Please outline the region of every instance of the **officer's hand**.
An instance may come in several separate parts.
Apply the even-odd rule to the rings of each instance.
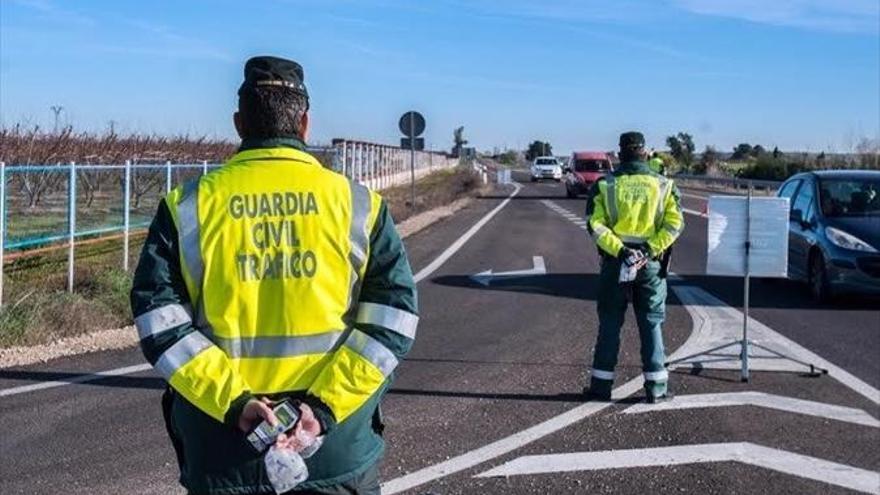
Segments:
[[[266,420],[274,427],[278,422],[271,406],[272,402],[268,399],[265,398],[261,399],[251,399],[244,407],[238,421],[238,428],[247,434],[254,429],[261,421]]]
[[[279,435],[275,444],[277,448],[290,449],[296,452],[302,452],[312,446],[321,432],[321,426],[310,407],[307,404],[303,403],[299,405],[301,415],[300,419],[292,432],[286,435],[284,434]]]
[[[634,264],[634,262],[640,258],[640,251],[638,250],[627,247],[623,247],[620,251],[618,257],[620,261],[628,265]]]
[[[641,249],[635,249],[627,247],[623,247],[620,252],[619,257],[620,261],[628,266],[634,266],[638,269],[647,264],[649,257],[645,251]]]

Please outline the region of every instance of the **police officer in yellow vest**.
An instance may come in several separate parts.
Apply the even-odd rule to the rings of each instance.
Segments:
[[[271,407],[278,400],[292,400],[302,415],[295,439],[288,437],[283,446],[301,453],[320,448],[305,461],[309,474],[296,493],[379,493],[377,462],[384,448],[379,404],[397,365],[413,344],[417,326],[416,289],[404,249],[385,204],[378,194],[324,167],[305,150],[309,101],[300,64],[275,57],[254,57],[246,63],[234,122],[242,141],[240,149],[223,167],[173,190],[160,205],[149,231],[134,279],[131,300],[143,354],[169,385],[163,398],[167,429],[177,453],[182,483],[191,494],[242,494],[275,493],[262,457],[246,441],[246,434],[263,420],[275,420]]]
[[[658,152],[652,150],[648,164],[649,168],[654,172],[661,175],[666,175],[665,165],[664,161]]]
[[[661,275],[660,257],[672,245],[685,227],[679,201],[679,193],[672,181],[650,170],[645,162],[644,137],[637,131],[620,135],[620,166],[595,184],[591,192],[587,207],[588,229],[602,255],[599,279],[598,304],[599,328],[589,386],[584,390],[589,399],[610,400],[620,342],[620,332],[629,298],[633,306],[640,335],[645,388],[648,402],[653,402],[671,397],[667,386],[668,376],[664,366],[665,358],[662,335],[662,326],[665,316],[666,280]],[[638,269],[633,281],[620,283],[621,266]]]

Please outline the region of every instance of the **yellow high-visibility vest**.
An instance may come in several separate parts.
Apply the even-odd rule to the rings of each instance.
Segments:
[[[246,390],[258,395],[307,390],[329,406],[338,421],[342,421],[374,394],[397,364],[397,358],[378,341],[353,327],[354,320],[396,317],[414,329],[415,315],[377,314],[394,308],[358,307],[358,290],[369,256],[370,237],[382,199],[374,192],[322,167],[311,155],[288,147],[240,151],[223,167],[172,191],[165,199],[178,230],[182,272],[193,307],[187,309],[198,332],[189,333],[168,350],[156,365],[177,392],[220,422],[232,402]]]
[[[666,250],[677,239],[684,227],[683,214],[677,201],[673,194],[673,184],[671,180],[654,173],[634,173],[632,174],[609,174],[598,182],[598,193],[595,197],[592,214],[588,220],[593,237],[599,248],[611,255],[616,257],[625,244],[645,246],[654,257]]]

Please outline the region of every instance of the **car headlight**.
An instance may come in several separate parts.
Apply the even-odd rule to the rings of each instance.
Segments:
[[[850,250],[874,253],[879,251],[864,241],[848,233],[833,227],[825,227],[825,234],[831,243],[841,248]]]

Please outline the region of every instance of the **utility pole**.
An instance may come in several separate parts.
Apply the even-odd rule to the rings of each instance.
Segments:
[[[54,114],[54,133],[58,134],[59,118],[60,114],[63,110],[63,106],[59,105],[54,105],[50,107],[50,108]]]

